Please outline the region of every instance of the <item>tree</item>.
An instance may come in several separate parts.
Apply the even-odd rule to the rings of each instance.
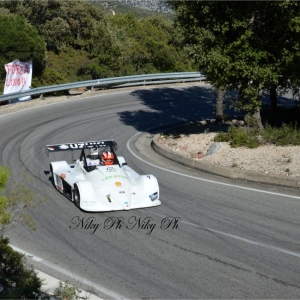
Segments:
[[[16,15],[0,15],[0,26],[1,30],[0,39],[0,65],[2,66],[13,60],[18,59],[21,61],[27,61],[31,60],[33,63],[33,76],[41,74],[44,67],[43,62],[45,55],[45,43],[42,37],[38,35],[37,30],[27,22],[23,17]],[[1,76],[5,78],[5,72],[4,68],[0,72]]]
[[[261,127],[259,110],[261,103],[259,94],[263,90],[271,90],[272,86],[278,84],[278,80],[281,75],[288,79],[288,74],[296,73],[292,71],[291,57],[299,57],[299,4],[295,2],[283,1],[274,2],[258,1],[232,1],[228,2],[194,1],[176,1],[171,3],[176,11],[177,22],[182,26],[187,37],[190,52],[198,63],[200,69],[217,88],[221,87],[239,90],[236,106],[243,109],[246,119],[253,120],[256,125]]]
[[[0,4],[0,14],[11,14],[22,15],[33,27],[37,28],[39,35],[43,37],[46,43],[46,56],[43,61],[45,68],[38,78],[33,78],[33,86],[47,85],[88,79],[149,73],[190,71],[194,69],[188,56],[183,50],[183,35],[180,29],[174,29],[172,21],[155,16],[140,20],[136,19],[133,14],[127,14],[106,15],[102,9],[96,6],[94,2],[50,0],[2,0]],[[35,71],[35,64],[33,70]]]
[[[42,199],[38,199],[36,194],[30,187],[30,180],[29,176],[25,173],[21,173],[21,174],[17,181],[13,182],[9,187],[8,180],[10,176],[9,168],[0,166],[0,235],[2,235],[8,227],[10,227],[17,223],[24,222],[31,228],[35,229],[34,223],[30,217],[24,212],[26,208],[31,208],[35,207],[36,203],[44,201]]]
[[[58,53],[65,49],[67,46],[66,40],[70,39],[70,37],[71,33],[69,24],[63,18],[59,17],[55,18],[51,19],[53,20],[47,20],[41,30],[41,32],[46,39],[47,45],[47,49],[56,53]]]
[[[26,261],[24,255],[17,252],[12,249],[9,245],[9,239],[4,237],[1,234],[0,239],[0,299],[39,299],[41,294],[41,290],[42,282],[37,276],[36,272],[32,268],[28,268],[24,265]]]
[[[61,51],[62,43],[67,47],[71,46],[76,49],[83,49],[88,50],[90,45],[90,40],[92,36],[94,28],[104,17],[104,13],[103,10],[94,6],[90,3],[82,1],[39,0],[25,0],[27,1],[18,0],[14,1],[1,1],[1,6],[7,9],[12,13],[21,15],[25,17],[27,21],[37,28],[39,34],[43,36],[47,44],[47,50],[51,50],[57,52]]]
[[[30,217],[23,212],[26,207],[33,207],[36,199],[35,194],[28,185],[29,184],[28,180],[13,183],[13,190],[7,187],[10,172],[7,167],[0,167],[0,299],[38,299],[41,293],[41,287],[42,283],[32,268],[25,267],[25,259],[23,255],[13,250],[9,245],[9,239],[4,237],[3,234],[8,227],[18,222],[23,221],[33,229],[34,225]]]

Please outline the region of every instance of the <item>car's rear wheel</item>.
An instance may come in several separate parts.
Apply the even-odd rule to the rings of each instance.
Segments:
[[[75,184],[74,187],[74,202],[77,207],[80,208],[80,194],[78,186]]]
[[[52,183],[55,185],[54,178],[54,176],[52,164],[50,164],[50,175]]]

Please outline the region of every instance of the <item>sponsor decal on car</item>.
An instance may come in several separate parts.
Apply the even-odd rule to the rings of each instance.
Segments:
[[[130,179],[126,176],[122,175],[116,175],[112,176],[107,176],[103,178],[102,177],[102,181],[108,180],[111,179],[121,178],[126,179]]]
[[[106,170],[106,172],[116,172],[116,169],[113,167],[108,167]]]
[[[84,200],[84,204],[88,206],[94,205],[98,203],[97,202],[92,200]]]
[[[83,143],[73,143],[69,144],[71,149],[79,149],[88,148],[92,148],[96,146],[104,147],[108,146],[104,143],[106,142],[87,142]]]
[[[65,179],[66,178],[66,174],[62,173],[60,176],[61,179]]]
[[[152,201],[156,200],[158,197],[158,193],[156,192],[152,194],[148,197],[152,200],[150,201]]]
[[[49,147],[48,145],[47,149],[50,151],[54,151],[56,149],[53,147]]]
[[[122,187],[122,186],[121,182],[115,182],[116,187]]]
[[[69,146],[64,144],[63,144],[58,147],[61,149],[69,149]]]

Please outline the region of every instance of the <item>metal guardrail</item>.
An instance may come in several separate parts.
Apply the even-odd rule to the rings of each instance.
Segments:
[[[92,89],[99,86],[120,87],[133,86],[153,84],[160,84],[174,82],[196,81],[200,81],[206,79],[201,73],[197,72],[179,72],[177,73],[165,73],[127,76],[111,78],[91,80],[58,85],[42,87],[35,88],[25,91],[3,95],[0,96],[0,102],[9,100],[13,100],[19,98],[27,96],[38,95],[43,95],[47,93],[55,92],[77,88],[86,87],[91,87]]]

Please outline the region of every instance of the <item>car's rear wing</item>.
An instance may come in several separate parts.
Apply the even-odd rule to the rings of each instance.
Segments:
[[[68,151],[85,149],[98,148],[105,148],[110,147],[114,149],[115,152],[117,149],[117,143],[113,140],[102,140],[100,141],[93,141],[74,143],[55,144],[53,145],[46,145],[46,149],[48,153],[60,151]]]

